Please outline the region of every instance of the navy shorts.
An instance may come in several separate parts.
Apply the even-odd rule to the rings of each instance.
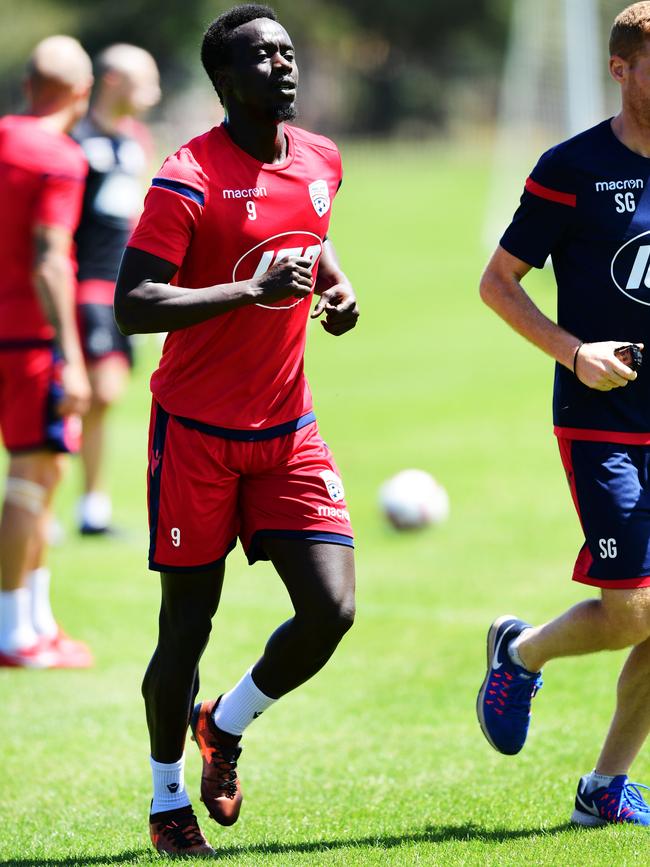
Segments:
[[[133,364],[133,358],[132,345],[129,337],[121,334],[115,321],[112,305],[91,303],[77,305],[77,315],[79,331],[86,363],[90,366],[110,356],[116,355],[124,358],[131,368]]]
[[[574,502],[586,537],[574,567],[573,580],[602,588],[636,588],[650,585],[650,446],[575,440],[558,436],[559,448]]]

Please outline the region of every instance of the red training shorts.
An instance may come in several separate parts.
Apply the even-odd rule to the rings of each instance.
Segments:
[[[75,452],[79,449],[81,426],[78,416],[60,417],[55,408],[62,395],[61,379],[61,362],[52,346],[46,340],[23,341],[0,341],[0,430],[5,447],[11,453],[17,453],[43,450],[57,452]]]
[[[353,546],[353,534],[339,473],[330,451],[320,436],[312,413],[287,425],[294,428],[284,434],[285,425],[263,431],[228,431],[169,415],[154,400],[150,425],[148,482],[150,539],[149,567],[154,571],[179,572],[210,569],[223,559],[240,538],[250,563],[267,558],[263,546],[263,537],[270,536],[327,542]]]

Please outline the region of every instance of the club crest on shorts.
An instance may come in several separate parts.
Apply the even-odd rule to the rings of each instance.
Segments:
[[[329,495],[333,502],[337,502],[344,499],[345,493],[341,479],[333,472],[329,470],[326,470],[319,473],[327,489]]]
[[[331,203],[327,184],[325,180],[320,179],[312,182],[308,187],[313,206],[319,217],[322,217],[330,208]]]

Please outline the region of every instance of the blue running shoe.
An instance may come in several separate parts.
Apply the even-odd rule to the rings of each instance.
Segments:
[[[579,782],[575,801],[575,807],[571,818],[572,822],[587,826],[599,826],[612,823],[628,823],[650,827],[650,807],[641,794],[640,789],[650,789],[650,787],[629,781],[626,775],[615,776],[609,785],[596,788],[589,793],[585,791],[589,775],[582,777]]]
[[[511,615],[504,615],[496,620],[490,627],[487,638],[487,673],[478,695],[476,708],[479,722],[483,733],[491,745],[502,754],[513,755],[519,752],[525,743],[529,726],[532,699],[542,686],[541,672],[532,673],[512,662],[508,652],[508,646],[529,624]]]

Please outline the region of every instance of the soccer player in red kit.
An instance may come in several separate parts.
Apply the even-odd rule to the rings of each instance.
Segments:
[[[44,565],[47,510],[61,473],[61,453],[76,450],[73,418],[87,409],[90,392],[77,332],[74,309],[74,270],[72,237],[79,219],[87,166],[82,150],[67,134],[87,110],[92,74],[90,59],[77,41],[67,36],[53,36],[39,43],[30,60],[27,79],[28,115],[4,117],[0,122],[0,344],[0,433],[10,456],[0,528],[0,665],[20,667],[76,667],[91,664],[87,647],[64,636],[53,617],[49,600],[49,573]]]
[[[204,854],[212,851],[199,828],[184,785],[183,756],[188,723],[203,757],[201,796],[211,817],[224,826],[237,821],[242,798],[236,767],[243,730],[276,700],[314,675],[327,661],[354,619],[354,570],[352,532],[342,483],[331,453],[319,435],[302,363],[312,293],[320,295],[311,317],[324,316],[324,330],[338,336],[355,326],[358,314],[354,293],[327,238],[331,203],[341,183],[341,159],[333,142],[284,123],[294,118],[298,73],[292,41],[269,7],[244,4],[223,14],[207,29],[202,46],[202,62],[225,108],[226,122],[187,143],[165,161],[146,198],[144,211],[125,252],[116,289],[115,308],[118,324],[127,333],[169,331],[160,364],[153,376],[149,463],[150,567],[161,573],[162,598],[158,643],[143,682],[154,785],[149,832],[158,852]],[[270,559],[287,588],[295,613],[270,636],[262,655],[234,687],[219,697],[193,706],[198,690],[198,666],[220,598],[226,556],[239,536],[249,560]]]
[[[111,530],[112,503],[103,477],[109,430],[108,425],[109,411],[124,392],[132,359],[130,340],[118,331],[113,314],[115,280],[123,251],[142,207],[142,180],[148,170],[153,145],[148,130],[137,118],[157,103],[160,97],[159,74],[154,58],[144,48],[119,42],[103,50],[95,61],[97,79],[88,115],[74,129],[73,136],[83,149],[89,164],[82,212],[75,240],[78,264],[77,313],[81,337],[92,393],[90,408],[84,416],[81,455],[84,492],[78,503],[78,523],[81,534],[102,534]]]

